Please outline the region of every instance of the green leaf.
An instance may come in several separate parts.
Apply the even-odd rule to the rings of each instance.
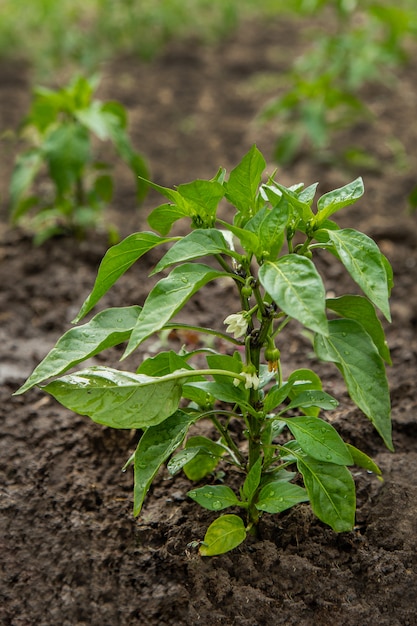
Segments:
[[[211,179],[210,180],[214,182],[219,182],[217,183],[223,184],[225,179],[226,173],[226,169],[222,167],[220,167],[213,178]]]
[[[31,226],[37,233],[34,239],[34,246],[41,245],[42,241],[38,241],[39,234],[45,235],[49,229],[46,225],[43,229],[38,227],[39,222],[42,222],[41,215],[48,218],[44,220],[47,224],[52,222],[52,225],[50,229],[53,233],[61,232],[58,226],[53,223],[55,211],[48,208],[40,210],[31,222]],[[30,212],[35,207],[39,207],[39,198],[36,196],[29,196],[22,199],[14,208],[13,215],[11,216],[13,224],[17,224],[23,216]],[[47,240],[49,236],[47,233],[43,241]],[[57,210],[57,217],[60,217]]]
[[[364,187],[362,178],[358,177],[358,178],[346,185],[321,196],[317,203],[317,207],[318,211],[317,218],[318,223],[322,224],[323,221],[328,218],[334,213],[343,208],[356,202],[364,193]]]
[[[274,181],[273,185],[281,192],[283,196],[288,202],[295,212],[295,214],[306,222],[312,219],[314,216],[310,206],[310,201],[305,201],[299,197],[299,194],[295,191],[284,186]]]
[[[308,390],[297,393],[288,406],[286,406],[283,412],[295,408],[306,408],[315,407],[327,410],[334,410],[338,405],[338,401],[330,395],[320,390]]]
[[[257,197],[258,189],[266,163],[261,153],[254,145],[235,168],[230,173],[228,182],[224,183],[226,191],[225,195],[229,202],[237,208],[245,217],[250,218],[256,213]]]
[[[262,221],[259,228],[258,235],[263,247],[263,253],[268,252],[271,260],[277,257],[283,244],[284,238],[285,228],[287,224],[289,216],[288,205],[287,203],[283,203],[278,206],[266,210],[264,219]]]
[[[242,519],[235,515],[223,515],[215,520],[209,527],[204,538],[204,542],[200,547],[199,551],[202,556],[210,556],[222,554],[230,551],[242,543],[246,537],[246,531]]]
[[[43,136],[49,127],[56,122],[59,110],[61,108],[60,97],[50,90],[38,87],[34,89],[34,97],[28,118],[24,122],[23,129],[32,126],[38,130],[41,136]]]
[[[151,181],[146,179],[145,182],[152,188],[158,192],[169,200],[174,204],[180,203],[180,194],[176,190],[169,188],[161,186]],[[184,213],[184,215],[190,215],[190,213]]]
[[[387,258],[382,254],[381,255],[381,259],[385,269],[387,278],[388,291],[389,297],[391,294],[391,292],[394,285],[394,281],[393,270],[391,265]]]
[[[258,236],[259,244],[256,254],[258,259],[266,259],[275,260],[281,249],[284,241],[285,229],[289,218],[288,204],[283,202],[271,209],[264,207],[246,224],[245,228],[254,232]]]
[[[375,474],[380,478],[382,476],[382,472],[378,465],[366,454],[350,444],[346,444],[347,447],[351,455],[353,460],[353,464]]]
[[[67,123],[59,126],[50,132],[41,147],[43,155],[48,164],[50,175],[56,186],[59,194],[63,194],[73,185],[81,174],[85,166],[89,163],[91,156],[91,149],[89,136],[87,130],[78,124],[74,123],[71,124]]]
[[[352,465],[354,461],[343,440],[334,428],[328,423],[318,418],[306,416],[306,417],[282,418],[304,452],[315,459],[339,465]]]
[[[25,383],[15,394],[22,394],[32,387],[51,377],[60,375],[72,367],[85,360],[92,357],[106,349],[127,341],[140,313],[141,308],[137,306],[106,309],[95,316],[86,324],[69,330],[62,336],[48,354],[35,369]]]
[[[202,449],[199,447],[195,447],[191,448],[186,448],[182,450],[170,459],[167,465],[167,469],[170,474],[174,475],[180,471],[184,466],[196,456],[197,456]]]
[[[273,380],[274,382],[276,379],[276,372],[272,371],[269,370],[269,365],[263,364],[262,363],[259,367],[259,389],[262,389]]]
[[[255,411],[248,402],[249,392],[233,385],[233,383],[226,383],[205,381],[203,382],[190,383],[187,387],[195,387],[202,390],[211,395],[220,401],[232,404],[238,404],[241,408],[246,410],[252,414],[256,415]]]
[[[11,219],[13,223],[17,222],[23,213],[21,209],[23,205],[21,201],[25,193],[33,182],[42,165],[43,157],[40,149],[31,149],[18,157],[12,175],[9,189],[10,197],[10,203]]]
[[[303,368],[292,371],[288,378],[288,383],[292,383],[293,387],[291,387],[290,394],[291,399],[294,399],[295,396],[305,391],[312,390],[322,390],[322,384],[321,380],[317,374],[311,370],[307,368]]]
[[[181,381],[177,379],[169,380],[121,371],[110,368],[97,366],[57,379],[42,388],[54,397],[65,407],[81,415],[86,415],[96,422],[110,427],[127,429],[138,428],[145,428],[162,422],[177,410],[181,396]]]
[[[80,75],[75,77],[68,86],[57,92],[56,93],[57,96],[61,96],[67,106],[71,106],[71,110],[74,112],[78,109],[90,106],[92,98],[93,92],[97,89],[99,81],[99,76],[93,76],[89,78]]]
[[[180,185],[176,191],[172,189],[160,186],[147,180],[146,183],[170,200],[173,206],[169,205],[163,205],[154,210],[148,218],[148,222],[159,232],[168,232],[174,222],[182,217],[188,216],[193,220],[194,226],[210,227],[214,225],[215,217],[217,206],[224,193],[223,185],[216,181],[195,180],[190,183]]]
[[[324,463],[307,456],[303,457],[298,456],[297,461],[298,468],[303,477],[304,482],[310,501],[313,512],[322,521],[327,524],[336,532],[343,532],[351,530],[354,526],[356,501],[355,487],[353,479],[348,469],[344,466],[328,463]]]
[[[315,339],[314,348],[319,359],[336,363],[343,375],[351,398],[371,421],[389,449],[393,450],[391,434],[390,400],[389,389],[384,364],[371,338],[359,323],[353,320],[340,319],[329,321],[329,337],[316,335]]]
[[[261,480],[262,470],[262,457],[259,457],[250,470],[247,475],[242,488],[242,494],[243,498],[247,501],[251,501],[255,494],[259,486]]]
[[[203,411],[210,409],[212,409],[215,401],[214,397],[205,391],[197,388],[198,387],[193,387],[193,382],[188,384],[184,384],[182,393],[184,398],[189,400],[199,407]],[[190,380],[197,380],[197,377],[194,377]]]
[[[217,208],[220,201],[223,197],[225,192],[223,185],[216,181],[198,180],[198,179],[188,183],[179,185],[177,189],[181,201],[177,201],[178,206],[188,206],[191,214],[193,215],[193,220],[196,225],[200,224],[206,228],[214,225]]]
[[[145,374],[149,376],[161,377],[182,369],[192,370],[193,369],[188,363],[186,359],[173,351],[159,352],[155,357],[150,357],[143,361],[137,370],[137,373]]]
[[[106,124],[106,131],[120,157],[125,161],[135,175],[137,187],[136,193],[137,201],[141,202],[145,196],[149,186],[147,180],[149,173],[147,165],[142,155],[134,150],[130,141],[127,133],[121,122],[120,116],[115,114],[114,103],[110,103],[110,107],[103,104],[102,116],[103,124]]]
[[[126,109],[120,102],[116,101],[108,101],[101,104],[101,109],[103,113],[111,114],[113,120],[118,120],[113,122],[113,124],[117,124],[117,126],[123,129],[126,129],[128,124],[128,117]]]
[[[184,472],[189,479],[197,482],[212,472],[217,466],[221,458],[225,453],[224,447],[209,439],[203,436],[194,436],[187,439],[186,448],[200,448],[198,454],[196,455],[185,464],[183,468]]]
[[[310,369],[303,368],[293,371],[288,378],[288,383],[293,383],[289,395],[290,399],[293,400],[300,394],[305,393],[303,392],[313,390],[322,391],[322,383],[318,375]],[[317,407],[312,406],[310,407],[301,407],[301,409],[304,414],[317,417],[321,410]]]
[[[77,120],[97,136],[102,142],[110,138],[110,131],[109,127],[116,123],[117,118],[105,110],[103,111],[102,103],[94,100],[88,108],[78,109],[74,114]]]
[[[389,293],[386,266],[381,253],[376,243],[366,235],[353,229],[326,230],[326,232],[336,251],[337,255],[353,279],[361,288],[365,294],[381,311],[389,322],[391,320],[389,305]]]
[[[151,275],[161,271],[171,265],[211,255],[222,254],[227,254],[236,258],[240,256],[230,250],[221,232],[216,229],[198,229],[190,233],[176,242],[173,246],[163,257],[156,266]]]
[[[264,400],[264,413],[268,414],[281,404],[288,396],[292,387],[292,383],[288,382],[281,386],[276,385],[271,388],[266,396]]]
[[[162,235],[164,236],[169,233],[174,223],[180,219],[187,216],[189,214],[175,205],[169,204],[163,204],[152,211],[147,218],[149,225]]]
[[[259,248],[260,244],[259,238],[252,232],[246,229],[235,226],[221,220],[217,221],[226,228],[239,240],[241,245],[246,252],[250,254],[256,253]]]
[[[302,502],[307,502],[309,498],[305,489],[297,485],[288,482],[278,481],[273,481],[264,486],[260,492],[258,501],[256,504],[256,509],[273,514],[280,513]]]
[[[206,265],[190,263],[176,267],[169,276],[160,280],[152,289],[145,302],[129,341],[124,357],[128,356],[142,342],[153,333],[162,329],[165,324],[180,310],[193,294],[210,281],[221,276],[229,275],[224,272],[214,270]]]
[[[347,295],[336,298],[327,299],[326,302],[327,307],[343,317],[355,320],[360,323],[372,339],[379,352],[380,356],[390,365],[392,364],[389,350],[382,325],[376,314],[375,309],[368,299],[357,295]]]
[[[121,242],[111,247],[106,253],[99,267],[97,277],[92,291],[83,304],[78,314],[74,320],[75,323],[81,320],[97,303],[101,298],[120,277],[142,256],[157,245],[171,241],[171,239],[161,237],[153,232],[144,232],[142,233],[135,233],[129,236]]]
[[[239,352],[235,352],[233,356],[229,355],[217,354],[210,354],[206,356],[207,363],[210,369],[222,369],[228,371],[239,373],[242,371],[242,363],[241,356]],[[218,375],[216,375],[213,377],[216,382],[223,383],[230,385],[231,381],[230,377]]]
[[[281,257],[276,263],[267,262],[261,266],[259,272],[259,280],[265,289],[280,308],[288,315],[296,319],[308,328],[321,334],[327,335],[327,319],[325,313],[325,291],[323,283],[313,263],[307,258],[293,254]]]
[[[160,467],[183,441],[191,424],[195,421],[195,414],[188,414],[180,410],[178,410],[163,422],[157,425],[149,427],[142,436],[137,447],[134,458],[134,514],[136,517],[140,513],[144,499],[154,478]]]
[[[298,198],[301,201],[307,203],[310,207],[314,199],[317,189],[319,183],[314,183],[304,189],[299,193]]]
[[[222,510],[231,506],[236,506],[240,504],[239,500],[233,491],[228,487],[224,485],[207,485],[201,488],[195,489],[188,492],[187,495],[203,507],[210,510],[215,511]]]

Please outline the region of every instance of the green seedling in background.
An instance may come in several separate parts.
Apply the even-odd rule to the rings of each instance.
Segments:
[[[58,70],[60,75],[74,65],[89,73],[98,70],[102,62],[125,55],[136,55],[143,59],[151,59],[163,49],[170,40],[183,40],[192,37],[194,41],[211,42],[216,41],[230,33],[244,15],[259,12],[259,1],[248,0],[143,0],[136,2],[129,0],[120,0],[116,3],[112,0],[36,0],[29,3],[19,0],[2,0],[0,27],[0,57],[26,59],[40,79]]]
[[[149,173],[144,158],[133,149],[127,133],[127,113],[119,102],[101,102],[92,98],[97,85],[97,80],[78,77],[66,87],[55,91],[37,87],[29,114],[22,124],[22,134],[31,146],[18,156],[10,184],[10,215],[13,225],[21,225],[33,233],[36,245],[53,236],[64,233],[72,233],[81,237],[88,229],[101,227],[103,217],[103,209],[111,200],[113,193],[113,183],[108,164],[94,157],[93,138],[112,143],[117,153],[130,166],[136,182],[138,203],[143,199],[147,186],[143,179]]]
[[[155,475],[164,463],[172,476],[182,470],[190,480],[208,484],[191,488],[188,497],[212,512],[230,510],[213,520],[200,544],[200,555],[216,555],[234,549],[251,533],[255,533],[263,514],[277,514],[307,501],[318,518],[337,532],[349,531],[355,524],[355,485],[349,468],[356,465],[380,475],[379,467],[363,452],[344,441],[322,412],[335,410],[339,401],[323,389],[322,381],[307,363],[284,378],[282,364],[288,352],[288,324],[311,336],[316,359],[334,363],[343,376],[351,399],[372,423],[387,447],[392,451],[390,401],[385,365],[391,361],[378,311],[390,321],[389,296],[392,283],[391,267],[373,240],[353,228],[340,229],[333,219],[336,212],[356,202],[364,193],[362,178],[321,196],[313,209],[317,185],[284,187],[272,177],[264,179],[265,159],[254,145],[228,177],[222,168],[212,180],[198,180],[170,189],[151,184],[168,199],[148,216],[153,231],[135,233],[108,250],[101,263],[95,283],[74,322],[78,323],[125,272],[146,253],[161,245],[163,252],[151,275],[162,274],[142,306],[102,310],[86,323],[67,331],[16,394],[38,385],[71,410],[112,428],[139,429],[143,432],[136,450],[127,463],[134,466],[134,514],[138,516]],[[166,350],[143,360],[133,373],[99,365],[66,374],[67,370],[112,346],[127,342],[124,357],[133,354],[146,340],[167,329],[204,334],[218,339],[218,348],[204,346],[196,349]],[[225,312],[223,329],[203,328],[176,321],[177,316],[198,291],[204,299],[205,287],[210,281],[221,281],[224,289],[236,290],[236,310]],[[334,264],[342,264],[363,294],[328,297],[314,260],[325,253]],[[188,221],[191,230],[184,236],[170,236],[171,227],[178,220]],[[196,425],[201,419],[210,421],[217,436],[211,438],[201,435]],[[219,202],[229,202],[229,220],[217,216]],[[237,491],[225,484],[230,476],[241,480]]]
[[[372,156],[366,154],[360,146],[351,146],[341,155],[334,144],[337,132],[365,120],[372,123],[372,114],[365,104],[361,90],[364,85],[381,82],[394,88],[395,82],[394,70],[407,59],[406,44],[409,37],[417,34],[417,15],[416,6],[405,0],[394,6],[373,1],[359,2],[355,0],[322,0],[312,1],[294,0],[290,5],[297,14],[317,15],[327,22],[324,30],[323,23],[314,30],[314,42],[301,57],[296,60],[288,73],[279,79],[280,83],[288,85],[280,96],[271,100],[260,113],[260,120],[265,123],[274,120],[278,135],[275,156],[279,163],[288,164],[305,152],[313,154],[316,159],[324,161],[339,159],[351,165],[375,166]]]

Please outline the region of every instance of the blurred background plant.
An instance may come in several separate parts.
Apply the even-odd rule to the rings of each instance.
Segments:
[[[119,102],[101,102],[92,98],[98,83],[97,76],[89,79],[79,76],[63,89],[53,90],[39,87],[35,89],[31,109],[21,128],[21,135],[30,146],[17,157],[10,184],[10,215],[12,223],[21,225],[34,235],[34,244],[40,244],[52,236],[68,233],[81,237],[91,228],[96,229],[104,226],[103,209],[111,200],[113,192],[113,181],[109,172],[110,164],[95,159],[92,143],[93,137],[112,143],[117,153],[128,165],[134,174],[137,191],[137,201],[141,202],[146,192],[146,185],[140,177],[148,178],[148,170],[144,157],[133,149],[127,134],[127,113]],[[106,226],[107,231],[112,235],[112,227]]]
[[[297,58],[288,73],[276,77],[276,84],[279,95],[272,98],[260,113],[260,120],[265,123],[272,120],[277,138],[275,157],[280,164],[289,164],[303,152],[321,161],[333,161],[339,158],[352,164],[364,167],[375,164],[371,157],[355,145],[339,155],[335,143],[335,133],[361,120],[372,121],[372,114],[361,96],[361,90],[365,85],[380,82],[395,89],[398,67],[408,60],[407,47],[409,40],[417,35],[417,4],[412,0],[399,0],[395,3],[369,0],[290,0],[286,5],[287,11],[292,11],[299,16],[319,18],[314,27],[309,33],[311,44],[301,56]]]
[[[286,57],[281,70],[268,75],[266,89],[270,98],[257,117],[261,125],[268,126],[276,140],[273,157],[280,165],[289,165],[302,155],[322,163],[346,166],[361,172],[368,168],[378,171],[379,165],[376,155],[359,140],[348,148],[339,149],[338,137],[357,123],[376,124],[375,114],[366,103],[365,90],[382,83],[385,88],[394,90],[400,75],[399,69],[409,58],[410,43],[417,38],[417,2],[413,0],[302,0],[118,0],[33,0],[29,3],[18,0],[0,0],[0,61],[22,59],[29,64],[31,82],[62,85],[78,72],[89,76],[100,71],[104,62],[125,55],[134,55],[143,60],[152,60],[170,40],[213,43],[229,35],[243,19],[276,20],[291,20],[303,41],[301,55],[294,59]],[[406,170],[409,165],[405,149],[396,138],[387,137],[396,167]],[[262,89],[262,71],[251,79],[250,88]],[[24,163],[33,173],[34,155]],[[14,217],[23,211],[15,205],[12,209]]]
[[[134,53],[145,59],[151,59],[172,38],[180,39],[191,35],[199,40],[214,41],[226,35],[247,12],[259,12],[258,5],[254,0],[143,0],[61,0],[33,0],[29,4],[23,0],[0,0],[0,57],[29,59],[41,78],[50,71],[71,63],[89,73],[96,70],[100,63],[117,55]]]

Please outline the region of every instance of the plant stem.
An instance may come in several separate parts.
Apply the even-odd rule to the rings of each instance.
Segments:
[[[221,339],[226,340],[236,345],[242,345],[242,342],[229,335],[213,329],[197,326],[185,324],[177,323],[169,323],[164,326],[161,330],[170,329],[182,329],[214,335]]]
[[[248,415],[249,433],[249,441],[248,472],[253,467],[260,455],[261,451],[260,437],[261,429],[261,422],[257,416],[258,415]],[[261,344],[259,338],[249,343],[249,361],[256,369],[257,376],[259,377],[260,359]],[[250,390],[249,403],[256,411],[260,399],[259,390],[253,388]]]
[[[217,419],[216,415],[209,415],[210,418],[215,426],[227,443],[231,453],[233,453],[233,459],[236,465],[241,468],[244,463],[244,458],[241,452],[232,439],[227,429],[228,428],[224,428],[220,421]]]
[[[216,254],[215,257],[218,262],[223,269],[227,272],[233,276],[231,269],[229,266],[220,254]]]

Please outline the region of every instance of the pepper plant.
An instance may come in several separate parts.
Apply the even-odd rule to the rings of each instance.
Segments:
[[[33,233],[36,245],[53,236],[68,232],[82,236],[87,230],[101,226],[103,209],[111,200],[113,192],[113,180],[109,172],[109,164],[94,157],[93,138],[112,143],[118,155],[128,164],[137,181],[137,201],[142,201],[148,187],[140,177],[149,176],[144,158],[133,149],[127,133],[127,113],[120,103],[111,101],[104,103],[92,98],[98,83],[97,76],[89,79],[79,76],[65,87],[55,90],[39,87],[35,90],[31,110],[21,126],[22,135],[29,143],[29,147],[17,157],[10,184],[10,216],[12,223],[21,225]]]
[[[134,233],[108,250],[101,263],[93,288],[75,320],[76,324],[89,313],[110,287],[144,254],[160,245],[164,252],[151,274],[164,274],[150,291],[143,306],[105,309],[88,322],[67,331],[16,394],[38,385],[69,409],[110,427],[143,431],[136,449],[126,465],[134,465],[134,515],[138,515],[155,475],[164,463],[172,476],[181,470],[197,484],[187,495],[209,511],[233,510],[214,519],[199,547],[201,555],[215,555],[234,549],[256,528],[263,513],[276,514],[308,501],[317,517],[337,532],[352,530],[355,514],[355,486],[349,467],[356,465],[380,475],[380,470],[371,458],[344,440],[319,411],[333,411],[339,402],[324,390],[319,376],[306,365],[284,377],[280,358],[285,356],[287,325],[294,324],[312,337],[315,354],[321,360],[334,363],[343,376],[351,399],[371,421],[388,448],[392,449],[389,393],[384,362],[391,362],[377,310],[389,321],[389,294],[393,278],[389,263],[371,238],[352,228],[339,228],[333,219],[335,213],[359,199],[364,190],[361,178],[321,196],[312,210],[317,185],[284,187],[271,176],[264,179],[265,160],[254,145],[228,177],[222,168],[212,180],[196,180],[172,190],[150,183],[169,200],[152,211],[147,221],[156,231]],[[219,350],[209,347],[163,351],[140,362],[135,373],[99,365],[62,375],[69,369],[109,347],[128,342],[123,356],[131,355],[146,339],[169,328],[204,333],[218,338]],[[210,282],[227,279],[236,292],[236,309],[225,316],[225,329],[193,327],[175,319],[193,295]],[[326,298],[325,286],[314,262],[318,250],[343,265],[363,293]],[[169,236],[173,223],[183,218],[190,223],[190,231],[185,236]],[[200,420],[211,420],[216,437],[205,437],[194,426]],[[238,491],[219,481],[218,466],[226,476],[241,479]],[[230,219],[221,219],[216,212],[221,200],[229,202]],[[195,365],[196,355],[204,364]]]

